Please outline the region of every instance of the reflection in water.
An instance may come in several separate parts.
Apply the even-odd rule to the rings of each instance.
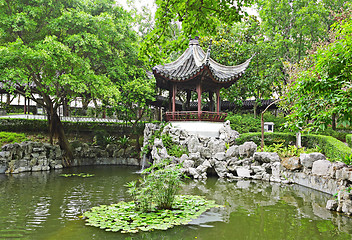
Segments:
[[[319,192],[295,185],[282,185],[274,183],[255,181],[237,181],[229,182],[224,180],[212,179],[202,182],[186,181],[182,189],[182,194],[193,194],[202,195],[214,200],[225,207],[210,210],[186,226],[179,226],[166,231],[159,231],[129,235],[117,233],[111,233],[92,227],[85,226],[83,220],[79,218],[84,212],[94,206],[102,204],[109,204],[123,200],[129,201],[124,184],[139,177],[133,168],[109,167],[90,167],[74,168],[51,172],[26,173],[10,176],[0,175],[0,239],[18,238],[25,239],[123,239],[127,238],[134,239],[196,239],[245,239],[351,239],[352,229],[352,220],[347,217],[330,212],[325,209],[325,203],[330,196]],[[81,172],[93,173],[96,177],[86,178],[72,177],[66,178],[58,176],[62,173],[78,173]]]

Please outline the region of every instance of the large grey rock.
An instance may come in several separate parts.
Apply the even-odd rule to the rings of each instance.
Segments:
[[[328,200],[326,205],[326,209],[327,209],[331,211],[336,211],[338,206],[338,202],[335,200]]]
[[[190,153],[194,153],[199,152],[201,146],[199,141],[197,137],[193,135],[189,137],[187,141],[188,142],[187,146]]]
[[[339,171],[348,165],[345,164],[345,163],[337,161],[338,162],[333,162],[331,167],[330,168],[329,173],[329,177],[334,178],[340,178],[341,180],[342,176],[336,176],[341,173],[341,174],[345,174],[345,172],[343,171]],[[346,177],[346,178],[343,179],[348,179],[348,173]]]
[[[306,168],[311,169],[312,167],[314,162],[320,160],[326,160],[326,157],[321,153],[317,152],[315,153],[305,154],[301,154],[300,157],[300,161],[302,165]]]
[[[220,139],[230,144],[231,145],[235,143],[235,139],[239,137],[239,133],[236,131],[231,129],[230,122],[228,119],[220,129],[219,132],[219,139]]]
[[[292,158],[284,159],[283,159],[281,163],[283,167],[284,167],[289,170],[293,171],[296,170],[301,169],[302,165],[301,165],[298,157],[290,157]]]
[[[227,168],[226,167],[226,162],[224,161],[215,161],[214,163],[214,167],[215,171],[218,175],[220,178],[224,178],[228,172]]]
[[[206,159],[203,163],[196,168],[197,172],[202,173],[200,174],[206,173],[207,169],[212,167],[209,161],[207,160]]]
[[[312,174],[320,176],[328,176],[331,165],[332,165],[330,161],[326,160],[318,160],[313,162],[312,170]]]
[[[201,147],[200,150],[200,154],[202,158],[207,159],[211,158],[212,157],[212,153],[210,149],[206,147]]]
[[[226,158],[238,157],[239,155],[239,148],[236,144],[235,146],[232,146],[227,149],[226,153],[225,157],[226,155]]]
[[[242,167],[238,167],[237,169],[236,167],[236,172],[238,177],[247,178],[251,177],[250,176],[250,170],[248,168]]]
[[[280,162],[280,158],[278,154],[273,152],[255,152],[253,157],[255,158],[253,159],[261,164],[264,163],[267,163]]]
[[[223,141],[218,140],[213,138],[211,138],[208,143],[207,146],[211,152],[212,154],[213,155],[219,152],[224,152],[226,151],[225,142]]]
[[[239,161],[237,157],[234,157],[228,160],[227,161],[227,169],[232,172],[236,170],[234,169],[238,168],[236,167],[240,165],[241,161]]]
[[[221,161],[225,160],[225,153],[223,152],[219,152],[215,154],[214,157],[216,159],[219,161]]]
[[[183,167],[186,168],[193,168],[194,166],[194,161],[190,160],[185,160],[183,163]]]
[[[239,154],[241,158],[247,158],[252,157],[254,153],[255,153],[257,149],[257,145],[253,142],[245,142],[244,144],[240,145],[238,151],[239,149]]]

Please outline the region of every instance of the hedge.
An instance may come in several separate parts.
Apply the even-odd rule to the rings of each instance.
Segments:
[[[66,133],[89,133],[93,132],[97,130],[104,130],[110,133],[114,133],[123,135],[127,135],[131,134],[131,124],[127,124],[120,122],[74,122],[62,121],[63,126]],[[0,131],[15,132],[48,132],[48,125],[47,120],[31,119],[18,119],[0,118]],[[144,127],[144,122],[141,122],[137,128],[137,130],[143,133]]]
[[[346,137],[346,142],[348,145],[348,146],[352,148],[352,134],[347,134]]]
[[[327,157],[335,160],[338,159],[343,159],[346,155],[348,156],[352,154],[352,150],[342,142],[330,136],[316,135],[311,134],[307,135],[302,135],[302,146],[309,148],[314,148],[317,146],[322,149],[322,151]],[[284,146],[291,145],[295,144],[296,140],[296,137],[294,133],[273,133],[265,132],[264,135],[264,141],[265,145],[271,145],[274,143],[278,144],[279,143],[283,143]],[[244,142],[251,141],[255,142],[259,147],[261,143],[261,132],[256,132],[254,133],[249,133],[241,134],[239,138],[236,139],[236,144],[243,144]]]
[[[340,160],[352,154],[352,149],[342,142],[335,138],[330,136],[317,135],[309,134],[311,135],[306,135],[302,136],[302,145],[308,148],[313,148],[317,146],[319,146],[327,157],[336,160]]]
[[[269,132],[265,132],[264,135],[264,144],[267,145],[278,144],[283,143],[284,146],[292,145],[296,143],[296,138],[295,134],[289,133],[285,133],[273,132],[275,133]],[[245,133],[240,135],[236,140],[236,144],[240,145],[244,143],[245,142],[252,141],[256,143],[259,147],[261,144],[261,133],[259,132],[255,132],[251,133]]]

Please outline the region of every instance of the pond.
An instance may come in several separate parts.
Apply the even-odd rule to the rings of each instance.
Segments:
[[[139,169],[117,166],[96,166],[94,167],[80,167],[48,172],[25,173],[9,176],[0,174],[0,239],[100,239],[203,239],[210,239],[215,240],[226,239],[351,239],[352,233],[352,218],[330,212],[325,209],[325,202],[332,197],[326,194],[296,185],[283,185],[257,181],[235,181],[231,182],[210,178],[204,182],[198,182],[187,180],[182,189],[182,194],[192,194],[203,195],[225,206],[224,208],[212,209],[186,226],[178,226],[166,231],[158,231],[134,234],[126,234],[107,232],[94,227],[84,226],[84,220],[79,217],[87,210],[94,206],[102,204],[109,204],[124,200],[129,201],[124,184],[140,176],[134,173]],[[62,173],[82,173],[96,174],[87,178],[77,177],[61,177]]]

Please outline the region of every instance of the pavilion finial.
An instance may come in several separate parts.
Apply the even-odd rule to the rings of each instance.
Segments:
[[[212,39],[210,39],[210,42],[207,50],[206,59],[207,64],[209,62],[211,49],[212,43]]]
[[[199,45],[199,38],[197,35],[194,39],[190,38],[189,45],[190,46],[195,45]]]

